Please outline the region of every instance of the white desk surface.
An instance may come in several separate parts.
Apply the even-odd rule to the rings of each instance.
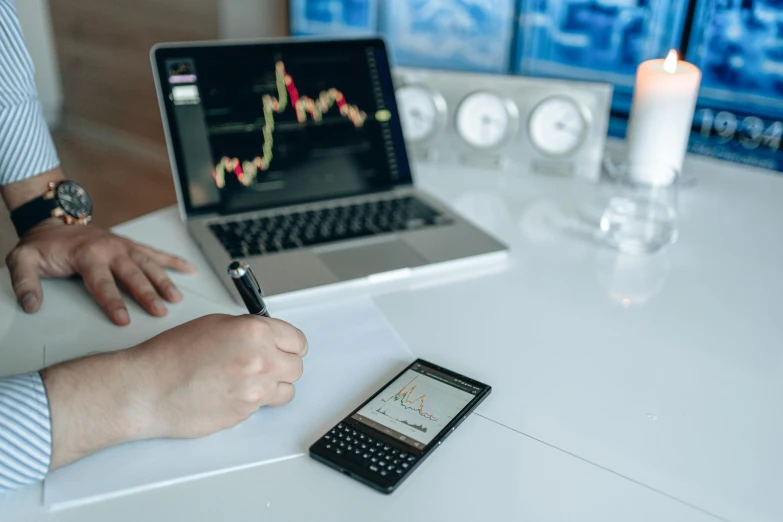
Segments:
[[[21,519],[94,520],[167,519],[350,520],[432,519],[428,508],[455,520],[689,520],[778,521],[783,519],[783,421],[779,412],[783,391],[783,323],[778,314],[783,287],[783,176],[691,156],[685,167],[698,178],[698,186],[681,192],[680,242],[654,257],[627,257],[596,245],[573,216],[587,212],[595,186],[574,181],[461,169],[419,169],[418,182],[511,246],[507,261],[458,277],[453,273],[349,290],[369,293],[416,354],[493,384],[493,394],[473,417],[391,497],[382,496],[304,457],[51,514],[40,508],[40,487],[32,487],[0,498],[0,520],[5,512]],[[4,274],[0,277],[0,364],[19,372],[40,368],[41,346],[65,325],[65,316],[45,305],[34,321],[15,310]],[[197,276],[175,276],[179,286],[228,306],[235,306],[189,239],[172,208],[117,227],[121,233],[188,257],[201,269]],[[295,306],[297,301],[271,298],[270,307]],[[46,284],[45,292],[55,294],[70,281]],[[325,299],[322,294],[297,299]]]

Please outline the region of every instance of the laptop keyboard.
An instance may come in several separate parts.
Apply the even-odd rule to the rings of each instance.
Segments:
[[[359,204],[352,204],[309,211],[255,218],[208,225],[211,230],[232,258],[237,259],[262,255],[338,241],[445,224],[449,222],[444,216],[413,196],[407,196],[394,199],[385,199]]]

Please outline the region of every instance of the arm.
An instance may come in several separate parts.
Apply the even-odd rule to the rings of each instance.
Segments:
[[[116,236],[98,227],[66,226],[60,219],[52,218],[41,223],[24,234],[16,248],[9,254],[7,261],[15,293],[26,313],[37,312],[44,296],[39,280],[43,277],[68,277],[76,274],[81,275],[87,287],[114,324],[125,325],[131,321],[116,283],[124,285],[132,296],[152,315],[161,316],[167,313],[163,300],[174,302],[181,300],[181,295],[165,273],[164,267],[192,273],[192,267],[183,260]],[[0,193],[10,211],[46,193],[47,182],[63,180],[64,176],[38,100],[34,80],[34,71],[11,0],[0,0]]]
[[[49,170],[17,182],[5,185],[0,184],[0,194],[5,202],[6,206],[10,212],[25,203],[39,197],[47,191],[47,186],[50,181],[58,182],[66,179],[64,174],[60,166],[55,166]],[[0,129],[3,125],[0,121]],[[0,158],[2,158],[2,152],[0,152]]]
[[[0,492],[40,480],[46,473],[107,447],[130,441],[154,438],[186,438],[199,437],[236,425],[263,406],[282,406],[294,398],[294,385],[303,372],[302,358],[308,350],[303,333],[283,321],[252,316],[213,315],[201,318],[164,333],[134,348],[96,355],[59,364],[34,374],[0,379]]]
[[[0,185],[11,185],[11,187],[1,187],[0,191],[10,210],[44,193],[46,182],[63,178],[58,168],[59,160],[46,123],[36,91],[33,64],[24,44],[22,32],[11,0],[0,0]],[[39,179],[27,180],[39,174]]]

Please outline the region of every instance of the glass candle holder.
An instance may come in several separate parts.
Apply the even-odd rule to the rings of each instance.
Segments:
[[[623,179],[610,186],[606,192],[606,203],[600,219],[599,236],[607,244],[626,254],[639,255],[655,253],[678,239],[677,214],[677,184],[662,185],[642,184]]]

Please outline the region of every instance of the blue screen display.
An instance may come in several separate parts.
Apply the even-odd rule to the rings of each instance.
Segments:
[[[637,65],[644,60],[664,57],[671,48],[679,48],[688,1],[684,0],[520,0],[519,32],[514,72],[520,74],[610,82],[616,87],[612,111],[627,114],[630,109],[632,89]]]
[[[771,117],[783,117],[783,0],[699,0],[687,58],[702,70],[703,77],[700,95],[703,103],[738,111],[761,111]]]
[[[397,65],[492,72],[507,72],[512,41],[515,0],[388,0],[381,3],[381,29],[389,42],[392,58]]]
[[[378,0],[291,0],[291,32],[295,35],[366,35],[376,33],[378,24]]]
[[[783,138],[783,0],[697,0],[687,59],[702,69],[703,78],[689,150],[724,159],[783,171],[783,156],[781,149]]]

